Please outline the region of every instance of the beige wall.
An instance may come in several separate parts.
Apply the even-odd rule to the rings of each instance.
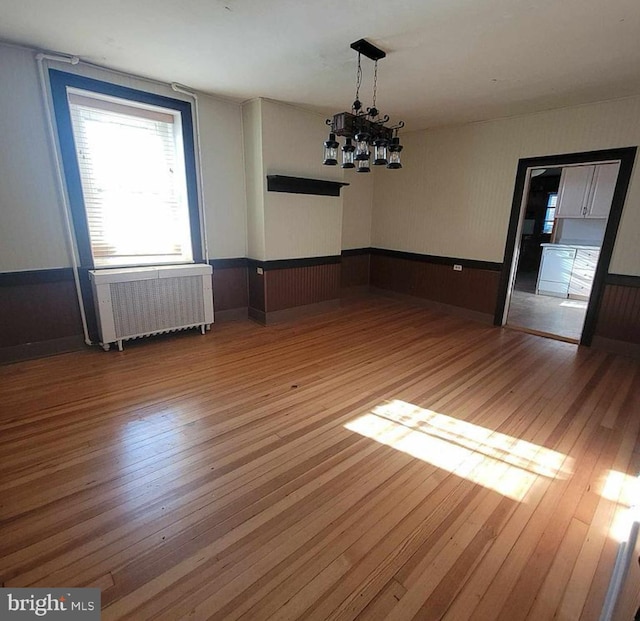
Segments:
[[[265,176],[265,228],[267,260],[321,256],[339,255],[341,250],[342,222],[342,197],[332,197],[272,192],[266,192],[266,180]],[[342,181],[342,168],[322,166],[322,144],[329,132],[323,116],[285,104],[261,99],[262,110],[263,165],[264,175],[275,174]]]
[[[247,249],[248,257],[263,261],[266,257],[265,248],[265,232],[264,199],[265,192],[262,153],[262,101],[257,99],[245,103],[242,107],[245,170],[247,205]]]
[[[556,110],[525,116],[404,134],[403,170],[376,175],[373,214],[372,246],[429,254],[502,262],[517,166],[519,158],[640,145],[640,97]],[[612,273],[640,275],[640,164],[636,163],[624,210],[610,269]]]
[[[49,146],[43,106],[39,88],[37,69],[33,54],[17,48],[0,46],[0,122],[0,271],[11,271],[70,266],[69,252],[65,240],[62,209],[60,205]]]
[[[247,214],[244,171],[242,112],[239,105],[227,103],[205,95],[199,95],[199,109],[205,210],[210,258],[233,258],[247,256]]]
[[[390,174],[396,171],[378,171],[373,167],[373,172],[368,174],[359,174],[353,170],[345,170],[344,181],[350,184],[342,189],[343,197],[342,249],[366,248],[371,246],[371,236],[374,178],[378,174]]]
[[[55,181],[55,169],[48,137],[34,53],[25,49],[0,45],[0,78],[4,86],[0,91],[0,133],[2,140],[0,157],[0,271],[12,271],[66,267],[71,264],[65,233],[63,211]],[[199,100],[200,110],[202,159],[209,252],[212,258],[246,256],[246,214],[241,114],[241,106],[202,95]],[[191,100],[188,96],[175,92],[168,86],[83,65],[51,63],[52,67],[178,99]]]
[[[328,132],[322,116],[278,102],[257,100],[241,106],[202,95],[200,99],[203,175],[210,256],[216,258],[247,256],[264,260],[340,254],[341,249],[374,246],[421,253],[502,262],[518,158],[637,145],[640,141],[640,97],[486,122],[405,134],[404,169],[397,171],[377,171],[367,176],[321,165],[321,144]],[[3,113],[0,117],[0,272],[70,266],[63,216],[47,134],[33,52],[0,44],[0,105]],[[614,273],[640,275],[640,173],[636,164],[610,269]],[[266,192],[266,174],[280,174],[346,181],[353,185],[344,189],[340,198]],[[64,63],[59,68],[172,97],[188,99],[163,85],[81,65],[74,68]]]

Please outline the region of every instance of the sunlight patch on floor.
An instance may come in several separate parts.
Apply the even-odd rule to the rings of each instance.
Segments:
[[[602,497],[617,504],[609,532],[609,536],[620,543],[628,541],[631,532],[634,525],[640,523],[640,478],[614,470],[609,470],[603,481],[599,492]]]
[[[529,442],[471,423],[413,405],[403,401],[395,400],[377,406],[370,412],[346,424],[347,429],[386,445],[447,471],[494,490],[508,497],[521,501],[540,476],[565,479],[571,475],[572,459],[563,454]]]
[[[567,300],[562,302],[561,301],[560,306],[563,307],[569,308],[586,309],[587,307],[587,302],[575,300]]]

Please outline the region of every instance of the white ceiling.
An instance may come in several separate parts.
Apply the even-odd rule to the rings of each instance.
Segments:
[[[79,56],[85,60],[168,82],[176,81],[205,92],[243,100],[260,96],[316,108],[328,114],[350,108],[354,93],[356,54],[348,47],[355,39],[366,38],[389,53],[379,66],[378,108],[407,122],[406,130],[505,116],[640,94],[640,0],[359,0],[25,0],[0,0],[0,39]],[[370,106],[372,63],[363,57],[364,72],[363,101]]]

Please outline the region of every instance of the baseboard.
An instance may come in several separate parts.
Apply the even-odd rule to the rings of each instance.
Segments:
[[[22,344],[10,347],[0,348],[0,364],[6,364],[26,360],[50,356],[58,354],[81,350],[87,347],[82,336],[78,335],[76,336],[66,337],[44,341]]]
[[[594,336],[591,345],[592,348],[602,350],[611,353],[618,354],[638,359],[640,359],[640,344],[616,340],[598,336]]]
[[[493,325],[493,315],[435,301],[420,297],[395,292],[390,290],[374,287],[370,287],[370,293],[400,300],[426,307],[432,310],[456,316],[485,324]]]
[[[219,311],[215,311],[215,322],[220,323],[234,321],[244,320],[248,319],[249,315],[247,307],[242,307],[240,308],[230,309]]]

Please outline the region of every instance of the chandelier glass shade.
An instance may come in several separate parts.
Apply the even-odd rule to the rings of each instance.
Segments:
[[[342,168],[348,169],[356,168],[357,172],[370,172],[370,161],[375,166],[385,166],[389,169],[401,169],[401,152],[403,148],[398,137],[398,130],[405,126],[403,120],[392,126],[387,125],[390,119],[388,115],[381,116],[376,106],[377,82],[377,61],[385,57],[386,53],[365,40],[362,39],[351,44],[351,48],[358,52],[356,87],[356,95],[350,112],[339,112],[325,122],[331,127],[328,139],[324,143],[324,165],[337,166],[339,148],[342,153]],[[374,74],[372,106],[364,109],[359,97],[359,92],[362,80],[361,55],[364,55],[374,61]],[[336,136],[345,137],[345,142],[341,149]]]

